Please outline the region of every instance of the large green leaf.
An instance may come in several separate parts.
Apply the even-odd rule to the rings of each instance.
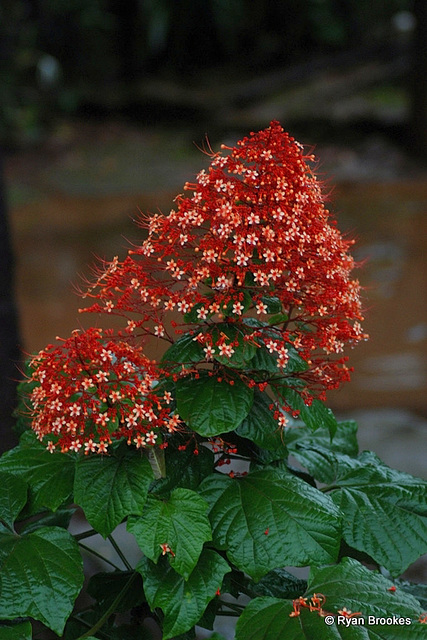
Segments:
[[[316,478],[329,485],[332,499],[343,513],[343,537],[348,544],[359,551],[366,553],[386,568],[394,575],[400,575],[410,564],[427,551],[427,482],[388,467],[372,452],[364,452],[355,458],[319,447],[314,448],[308,447],[300,450],[294,454]]]
[[[193,491],[177,487],[172,493],[168,501],[161,500],[153,496],[149,496],[141,517],[129,517],[127,528],[135,537],[143,553],[151,560],[156,563],[162,551],[161,544],[168,544],[174,554],[169,557],[170,563],[177,573],[188,579],[199,559],[204,543],[212,539],[210,524],[206,514],[208,507],[206,501]]]
[[[338,427],[335,417],[332,412],[324,403],[314,398],[310,406],[306,404],[301,396],[296,390],[286,386],[282,386],[280,390],[283,397],[292,409],[299,412],[300,417],[305,424],[314,431],[319,428],[327,428],[333,437]]]
[[[13,529],[14,522],[20,512],[26,503],[27,499],[27,483],[20,477],[12,474],[0,472],[0,484],[1,488],[0,497],[0,521],[6,524],[11,529]]]
[[[274,411],[270,410],[271,398],[255,388],[253,404],[249,413],[237,429],[239,435],[252,441],[260,447],[277,453],[276,459],[284,458],[288,454],[284,443],[283,432],[274,417]]]
[[[101,456],[97,455],[81,458],[77,463],[74,489],[75,501],[82,507],[89,522],[103,537],[107,537],[124,518],[131,514],[140,514],[146,501],[149,486],[153,479],[153,473],[149,461],[134,450],[127,447],[121,448],[109,456]]]
[[[178,413],[191,429],[203,436],[210,437],[233,430],[240,424],[250,411],[253,399],[253,390],[248,387],[238,378],[219,381],[216,376],[210,376],[207,371],[201,371],[198,378],[183,378],[176,383],[176,396]]]
[[[36,438],[32,432],[25,432],[22,437],[19,445],[6,453],[0,458],[0,470],[22,477],[29,484],[29,492],[33,513],[45,507],[54,511],[72,495],[75,462],[75,458],[70,454],[55,453],[51,454],[45,448]]]
[[[357,550],[365,552],[390,571],[392,575],[398,576],[413,562],[427,552],[427,482],[387,467],[373,454],[365,452],[356,460],[335,456],[337,460],[336,477],[333,485],[340,487],[333,490],[331,497],[343,513],[343,536],[346,542]]]
[[[335,561],[339,550],[340,534],[340,514],[330,498],[298,478],[279,469],[266,469],[253,472],[241,478],[233,478],[220,474],[214,474],[203,481],[200,488],[201,494],[211,506],[209,515],[213,531],[213,540],[218,547],[227,551],[227,556],[241,570],[258,580],[272,569],[287,565],[303,566],[313,562],[324,563]]]
[[[28,616],[40,621],[60,635],[73,608],[74,602],[83,584],[82,560],[77,544],[72,536],[63,529],[55,527],[44,527],[23,537],[0,532],[0,619],[11,619]]]
[[[201,618],[207,606],[221,587],[224,575],[231,570],[227,562],[213,550],[205,550],[187,581],[181,576],[163,559],[156,565],[144,557],[137,566],[144,579],[144,591],[151,608],[161,608],[165,616],[163,624],[163,640],[168,640],[191,629]]]
[[[31,624],[28,620],[27,622],[22,622],[12,626],[3,626],[0,622],[0,636],[1,640],[32,640],[32,628]]]
[[[404,473],[391,469],[385,465],[372,452],[364,452],[356,459],[320,448],[315,449],[308,448],[300,450],[295,454],[314,476],[330,485],[332,498],[344,514],[343,536],[347,543],[358,550],[366,553],[388,569],[394,575],[398,575],[427,550],[427,483]]]
[[[419,604],[413,597],[400,590],[392,592],[387,590],[393,585],[379,574],[370,571],[353,559],[346,558],[338,565],[312,570],[305,596],[309,600],[315,594],[323,594],[326,599],[323,608],[326,616],[320,616],[318,612],[301,607],[301,616],[289,617],[293,610],[292,601],[269,597],[256,598],[247,607],[237,622],[236,633],[236,640],[393,640],[421,640],[427,637],[426,626],[419,623],[418,618],[421,612]],[[353,612],[360,612],[361,616],[348,619],[338,613],[344,609]],[[368,617],[383,618],[386,624],[378,624]]]

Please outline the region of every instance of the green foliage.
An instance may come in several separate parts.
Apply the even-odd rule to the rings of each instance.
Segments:
[[[73,487],[75,459],[72,455],[66,454],[55,456],[51,455],[42,444],[37,441],[33,432],[24,432],[18,446],[4,454],[0,460],[0,470],[11,473],[22,478],[28,483],[30,495],[29,508],[34,513],[45,507],[54,511],[72,495]]]
[[[237,427],[248,414],[253,402],[253,390],[248,388],[239,378],[221,379],[220,382],[216,376],[210,376],[208,372],[201,371],[198,378],[194,379],[186,378],[178,381],[176,385],[176,395],[177,407],[179,414],[194,431],[203,436],[210,437],[231,431]]]
[[[253,472],[239,479],[215,474],[204,480],[200,488],[203,497],[209,502],[214,544],[220,549],[226,550],[229,560],[257,581],[269,571],[277,567],[288,565],[304,566],[312,562],[327,563],[336,560],[339,549],[340,514],[329,497],[323,495],[301,480],[279,469],[266,469]]]
[[[144,581],[144,589],[148,602],[153,609],[158,607],[163,611],[165,618],[163,626],[163,640],[167,640],[188,630],[200,620],[209,602],[213,599],[220,588],[225,574],[231,570],[228,564],[218,553],[211,550],[206,550],[187,580],[178,574],[164,561],[156,565],[147,559],[143,559],[136,569],[142,574]]]
[[[359,453],[355,422],[337,422],[332,412],[318,399],[306,405],[298,391],[298,373],[306,371],[297,352],[290,346],[288,368],[279,378],[276,361],[259,337],[258,347],[243,338],[255,328],[273,330],[257,320],[249,319],[242,330],[224,322],[215,328],[218,338],[223,332],[235,346],[234,359],[224,364],[220,358],[184,378],[179,375],[181,367],[199,362],[202,348],[193,334],[184,335],[164,354],[170,374],[158,384],[171,393],[171,413],[177,411],[186,428],[164,436],[164,443],[141,450],[122,442],[110,445],[108,455],[50,454],[31,432],[24,432],[18,446],[0,457],[0,639],[29,640],[32,619],[68,640],[152,640],[146,619],[161,629],[163,640],[196,640],[196,625],[212,630],[217,615],[238,616],[235,640],[419,640],[426,638],[427,626],[420,622],[427,603],[427,587],[398,580],[398,576],[427,550],[427,482],[388,467],[372,452]],[[83,584],[82,552],[100,555],[85,545],[85,539],[98,533],[109,541],[125,568],[106,557],[113,570],[93,574],[84,590],[91,599],[85,610],[73,609]],[[143,558],[131,563],[111,535],[123,521],[139,547]],[[279,427],[272,395],[277,392],[299,416],[284,428]],[[72,535],[75,510],[89,522],[88,530]],[[404,619],[404,623],[386,625],[366,622],[369,616]],[[291,567],[310,567],[309,581],[299,578]],[[361,615],[348,619],[341,612],[347,609]],[[348,622],[364,618],[364,625]],[[210,640],[223,640],[217,632]],[[394,585],[384,575],[396,577]]]
[[[83,582],[82,560],[77,544],[71,535],[63,529],[55,527],[41,527],[35,532],[21,536],[0,531],[0,567],[1,577],[0,600],[0,619],[12,620],[18,617],[30,616],[42,622],[58,634],[62,633],[66,621],[70,615],[76,598],[81,589]]]
[[[161,553],[161,544],[168,544],[173,552],[170,562],[175,571],[187,580],[197,563],[201,553],[204,543],[211,540],[211,528],[206,513],[209,505],[196,493],[187,489],[177,488],[172,492],[169,501],[159,500],[153,496],[149,497],[143,511],[142,516],[137,517],[133,516],[128,519],[128,530],[133,533],[144,555],[156,564]]]
[[[186,334],[172,344],[162,357],[162,362],[166,364],[172,363],[172,369],[179,370],[183,364],[190,364],[194,362],[198,362],[202,360],[204,356],[203,348],[199,342],[195,339],[198,335]]]
[[[27,621],[27,622],[18,623],[11,626],[5,626],[0,622],[0,637],[4,640],[31,640],[32,636],[32,630],[31,623]]]
[[[304,597],[310,598],[315,594],[327,594],[324,607],[327,616],[332,616],[333,620],[332,625],[324,624],[328,618],[302,606],[299,617],[291,617],[293,606],[290,600],[271,597],[262,597],[254,599],[247,607],[238,621],[236,631],[236,640],[275,640],[282,638],[293,640],[318,640],[359,639],[376,640],[380,638],[388,640],[419,639],[427,637],[425,627],[417,621],[422,610],[416,599],[400,590],[392,592],[387,590],[394,585],[382,576],[365,568],[354,559],[346,558],[338,565],[312,570]],[[347,627],[344,623],[337,624],[337,615],[343,608],[361,614],[366,621],[364,625],[352,625]],[[382,619],[404,618],[405,624],[369,624],[369,616]]]
[[[0,496],[0,505],[1,523],[5,525],[9,529],[13,531],[13,525],[15,520],[27,501],[27,483],[18,476],[6,473],[0,473],[0,482],[2,489]]]
[[[268,392],[247,388],[227,372],[229,384],[201,371],[199,379],[181,378],[171,387],[181,416],[194,430],[195,440],[180,448],[181,434],[174,434],[164,452],[165,477],[155,478],[147,455],[123,443],[111,448],[109,456],[48,453],[30,432],[24,433],[18,446],[0,459],[0,636],[12,640],[31,637],[31,626],[25,619],[34,618],[68,640],[84,637],[130,640],[147,637],[141,626],[148,615],[155,618],[165,639],[195,640],[195,624],[211,628],[217,614],[239,615],[235,640],[320,639],[416,640],[426,637],[426,626],[418,622],[427,601],[426,587],[396,580],[395,584],[359,563],[363,557],[397,577],[427,549],[427,482],[390,468],[371,452],[358,453],[356,423],[337,421],[322,402],[303,407],[295,390],[285,392],[299,410],[301,421],[279,430]],[[127,569],[95,574],[86,588],[94,603],[85,613],[71,614],[83,580],[81,546],[86,536],[98,533],[107,538],[123,520],[144,555],[135,568],[121,555]],[[239,463],[251,463],[248,473],[219,474],[217,465],[228,457],[226,451],[214,454],[205,439],[212,434],[227,438]],[[409,618],[411,624],[348,626],[336,622],[343,608],[368,616]],[[73,536],[66,530],[78,504],[94,531]],[[195,342],[182,340],[173,354],[190,359]],[[290,567],[312,566],[308,583],[294,575]],[[313,594],[324,594],[323,614],[309,608]],[[222,599],[222,593],[250,598],[246,606]],[[123,625],[117,616],[131,611],[130,623]],[[288,464],[290,454],[303,468],[297,470]],[[323,615],[333,615],[333,624],[328,626]],[[259,351],[244,365],[251,366]]]
[[[337,422],[331,410],[326,407],[324,403],[315,398],[310,405],[306,404],[299,393],[294,389],[286,386],[282,391],[284,398],[294,410],[299,412],[299,416],[307,426],[314,430],[321,427],[329,430],[331,437],[335,434],[337,427]]]
[[[239,435],[250,440],[260,447],[276,453],[275,458],[279,459],[286,456],[286,449],[285,442],[282,431],[278,427],[277,423],[270,408],[271,404],[271,400],[268,395],[255,388],[253,404],[250,411],[244,420],[236,430]]]
[[[89,523],[103,536],[107,537],[126,516],[140,513],[146,501],[149,486],[153,478],[153,472],[147,459],[134,454],[126,448],[121,447],[111,455],[107,457],[95,456],[82,458],[77,462],[74,489],[75,500],[83,509]]]

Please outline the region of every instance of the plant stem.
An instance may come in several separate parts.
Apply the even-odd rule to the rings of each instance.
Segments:
[[[238,616],[239,615],[240,615],[244,609],[244,607],[240,605],[234,603],[226,602],[220,599],[221,609],[223,605],[224,606],[228,608],[233,610],[233,614],[230,613],[232,612],[222,612],[221,610],[221,615],[231,615],[235,614],[236,611]]]
[[[74,620],[76,620],[87,628],[90,629],[92,624],[88,622],[82,618],[80,613],[75,615],[71,616]],[[104,637],[108,639],[109,638],[108,634],[104,634],[103,632],[98,632],[100,636],[104,638]]]
[[[234,617],[238,617],[241,615],[241,611],[237,612],[238,611],[225,611],[221,609],[218,611],[218,615],[223,616]]]
[[[129,571],[133,571],[133,568],[128,561],[119,547],[111,534],[108,537],[108,539],[125,566]]]
[[[121,591],[110,606],[104,613],[98,621],[86,632],[77,638],[77,640],[84,640],[84,639],[94,635],[103,625],[106,621],[115,611],[118,605],[126,593],[137,576],[137,572],[133,572],[129,579]]]
[[[86,538],[91,537],[95,535],[98,535],[98,532],[94,529],[90,529],[90,530],[76,534],[73,535],[76,541],[79,541]]]

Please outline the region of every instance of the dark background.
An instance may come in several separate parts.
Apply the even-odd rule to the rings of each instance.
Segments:
[[[390,101],[401,90],[407,91],[410,105],[405,115],[406,134],[421,153],[425,153],[427,113],[426,105],[427,9],[425,0],[179,0],[3,0],[0,10],[1,71],[2,75],[1,133],[5,142],[11,145],[40,141],[59,116],[102,117],[112,113],[148,123],[168,120],[171,124],[179,120],[208,121],[222,130],[234,122],[236,112],[289,88],[299,86],[325,72],[347,70],[349,74],[348,94],[362,87],[382,86]],[[330,134],[330,119],[320,104],[319,114],[308,122],[304,114],[292,113],[291,124],[302,130],[323,128],[323,134]],[[382,76],[377,76],[366,69],[355,80],[352,75],[353,68],[369,62],[382,65]],[[371,114],[371,121],[364,125],[382,127],[398,123],[381,122]]]

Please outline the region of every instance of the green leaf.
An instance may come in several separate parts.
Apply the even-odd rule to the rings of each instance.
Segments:
[[[298,411],[301,418],[306,425],[314,431],[319,428],[325,428],[329,430],[331,437],[333,437],[337,429],[338,425],[335,417],[330,409],[326,407],[324,403],[317,399],[313,399],[312,404],[307,406],[299,393],[295,390],[285,386],[280,389],[283,397],[292,409]]]
[[[329,459],[335,471],[331,496],[333,500],[343,513],[343,537],[348,544],[358,550],[366,553],[396,576],[401,574],[408,566],[427,551],[427,482],[413,477],[405,473],[391,469],[385,465],[372,453],[364,452],[356,460],[340,454],[330,454]]]
[[[77,544],[72,536],[65,530],[54,527],[45,527],[23,537],[0,533],[0,619],[10,619],[29,616],[38,620],[60,635],[73,608],[74,602],[83,584],[82,560]]]
[[[158,495],[168,495],[170,491],[178,487],[196,490],[203,478],[212,473],[214,469],[214,455],[211,450],[204,446],[200,446],[197,454],[194,454],[194,446],[190,443],[185,450],[178,450],[177,447],[170,444],[165,451],[166,477],[156,481],[152,488],[152,492]]]
[[[238,317],[233,310],[233,306],[238,299],[243,306],[242,313],[245,314],[247,310],[251,307],[253,303],[252,298],[248,290],[239,289],[241,290],[234,290],[239,294],[234,296],[226,305],[226,309],[222,308],[222,315],[226,318],[231,318],[235,321]],[[241,317],[237,320],[240,321]]]
[[[190,311],[184,314],[183,318],[185,323],[190,324],[196,323],[200,323],[201,322],[198,316],[197,311],[201,309],[202,307],[206,306],[205,303],[201,302],[200,303],[196,303],[191,309]],[[209,318],[213,315],[212,313],[208,313],[207,317]]]
[[[284,313],[279,313],[272,316],[268,319],[268,324],[271,326],[276,326],[285,322],[289,319],[288,315]]]
[[[169,348],[162,357],[161,362],[166,364],[170,363],[178,365],[177,368],[181,369],[181,364],[190,364],[195,362],[199,362],[205,359],[205,355],[202,346],[195,338],[197,334],[191,333],[193,334],[187,333],[179,339],[173,344]]]
[[[89,522],[105,539],[125,517],[131,514],[140,514],[146,501],[149,486],[153,479],[153,472],[147,459],[135,451],[126,447],[120,448],[112,454],[108,456],[97,455],[80,458],[76,466],[76,473],[74,490],[75,500],[83,509],[86,517]]]
[[[300,447],[292,453],[309,471],[315,478],[330,485],[323,490],[329,491],[333,501],[343,513],[343,536],[346,543],[355,549],[368,555],[396,576],[401,574],[408,566],[427,551],[427,482],[388,467],[373,452],[364,452],[355,458],[314,445],[310,447]]]
[[[177,488],[172,492],[169,501],[159,500],[153,496],[149,496],[141,517],[129,517],[127,528],[135,537],[143,553],[151,560],[156,563],[162,551],[160,544],[168,544],[175,555],[169,558],[170,563],[177,573],[188,579],[199,559],[204,543],[212,539],[210,524],[206,514],[209,505],[195,492],[187,489]]]
[[[12,531],[15,520],[27,501],[27,484],[21,477],[6,473],[0,472],[0,484],[1,488],[0,497],[0,522],[5,523]]]
[[[198,563],[187,581],[173,570],[168,563],[163,560],[156,565],[144,556],[137,567],[144,579],[144,590],[151,609],[161,608],[165,616],[163,626],[163,640],[168,640],[191,629],[201,618],[209,602],[215,597],[217,590],[221,588],[224,575],[231,570],[227,562],[213,550],[205,550],[200,558]]]
[[[279,370],[277,366],[277,357],[274,353],[270,353],[265,346],[261,346],[256,350],[255,354],[249,363],[247,368],[258,372],[265,371],[277,374]]]
[[[253,397],[253,390],[248,387],[237,377],[232,379],[233,385],[223,379],[220,383],[216,376],[210,376],[208,372],[201,371],[198,378],[185,378],[178,381],[176,385],[176,393],[178,413],[191,429],[203,436],[210,437],[234,430],[243,420],[247,415],[252,405]]]
[[[291,601],[270,597],[255,598],[246,608],[236,624],[236,640],[340,640],[421,640],[426,638],[426,628],[417,621],[421,611],[418,602],[412,597],[399,590],[390,592],[391,583],[379,574],[370,571],[353,559],[346,558],[338,565],[312,570],[307,589],[304,595],[309,600],[316,593],[325,595],[324,611],[335,619],[332,625],[325,624],[326,618],[313,611],[302,607],[300,617],[289,617],[293,609]],[[359,612],[363,615],[353,619],[363,618],[364,624],[345,626],[345,619],[337,613],[344,608],[353,612]],[[378,618],[405,618],[405,623],[390,625],[370,624],[369,615]],[[406,624],[407,618],[411,620],[411,624]]]
[[[281,312],[282,308],[282,304],[279,298],[278,298],[274,296],[263,296],[262,295],[261,300],[267,307],[267,312],[270,314],[278,314]],[[288,316],[286,316],[287,320]]]
[[[264,576],[258,583],[249,585],[252,596],[270,596],[279,597],[283,599],[288,598],[296,598],[307,589],[307,581],[296,577],[284,569],[279,568],[271,571]]]
[[[427,584],[422,584],[412,583],[408,581],[398,580],[394,582],[399,588],[408,593],[414,596],[421,605],[422,610],[427,612]]]
[[[58,507],[69,499],[72,494],[75,460],[72,455],[59,453],[50,454],[36,438],[33,432],[24,432],[19,445],[6,453],[0,458],[0,471],[11,473],[24,479],[29,484],[29,493],[33,513],[43,508],[47,508],[55,511]]]
[[[253,472],[241,478],[233,478],[220,474],[215,474],[205,479],[200,486],[201,495],[207,500],[211,507],[209,515],[212,526],[214,543],[221,549],[226,550],[228,558],[241,570],[249,574],[253,579],[258,580],[271,570],[281,566],[290,565],[304,566],[313,562],[319,563],[334,562],[338,554],[340,538],[340,514],[328,497],[298,478],[279,469],[266,469]]]
[[[214,346],[224,335],[228,337],[224,344],[233,344],[234,353],[229,357],[219,355],[219,347],[215,346],[215,350],[214,359],[224,365],[234,368],[243,368],[247,367],[254,356],[258,348],[253,342],[245,339],[246,334],[253,332],[243,331],[244,325],[238,325],[226,323],[217,323],[214,327],[211,333]]]
[[[0,636],[1,640],[32,640],[32,628],[31,623],[28,621],[16,624],[12,626],[3,626],[0,622]]]
[[[306,361],[300,356],[298,351],[289,343],[286,346],[288,354],[288,361],[284,371],[286,374],[302,372],[306,371],[308,369],[308,365]]]
[[[301,448],[307,447],[314,450],[319,449],[325,449],[353,456],[357,456],[359,450],[357,440],[357,424],[353,421],[338,422],[337,429],[332,439],[328,428],[318,428],[314,433],[310,428],[299,426],[286,427],[284,431],[284,439],[289,451],[296,452]]]
[[[49,511],[45,511],[37,515],[36,519],[32,518],[24,524],[20,524],[20,528],[19,531],[21,535],[29,533],[34,531],[41,527],[48,526],[55,526],[68,529],[72,517],[78,508],[73,506],[74,507],[61,508],[53,512]]]
[[[310,429],[289,427],[285,431],[285,438],[290,452],[302,465],[306,467],[315,478],[323,483],[332,484],[336,478],[336,458],[331,459],[331,452],[346,454],[352,457],[357,456],[358,448],[356,436],[357,426],[352,422],[338,423],[337,431],[332,439],[326,429],[319,429],[313,433]]]
[[[270,397],[255,388],[253,404],[251,410],[242,423],[236,430],[239,435],[252,441],[260,447],[277,453],[276,459],[284,458],[287,454],[287,450],[284,442],[283,432],[274,417],[274,412],[269,408],[272,402]]]

